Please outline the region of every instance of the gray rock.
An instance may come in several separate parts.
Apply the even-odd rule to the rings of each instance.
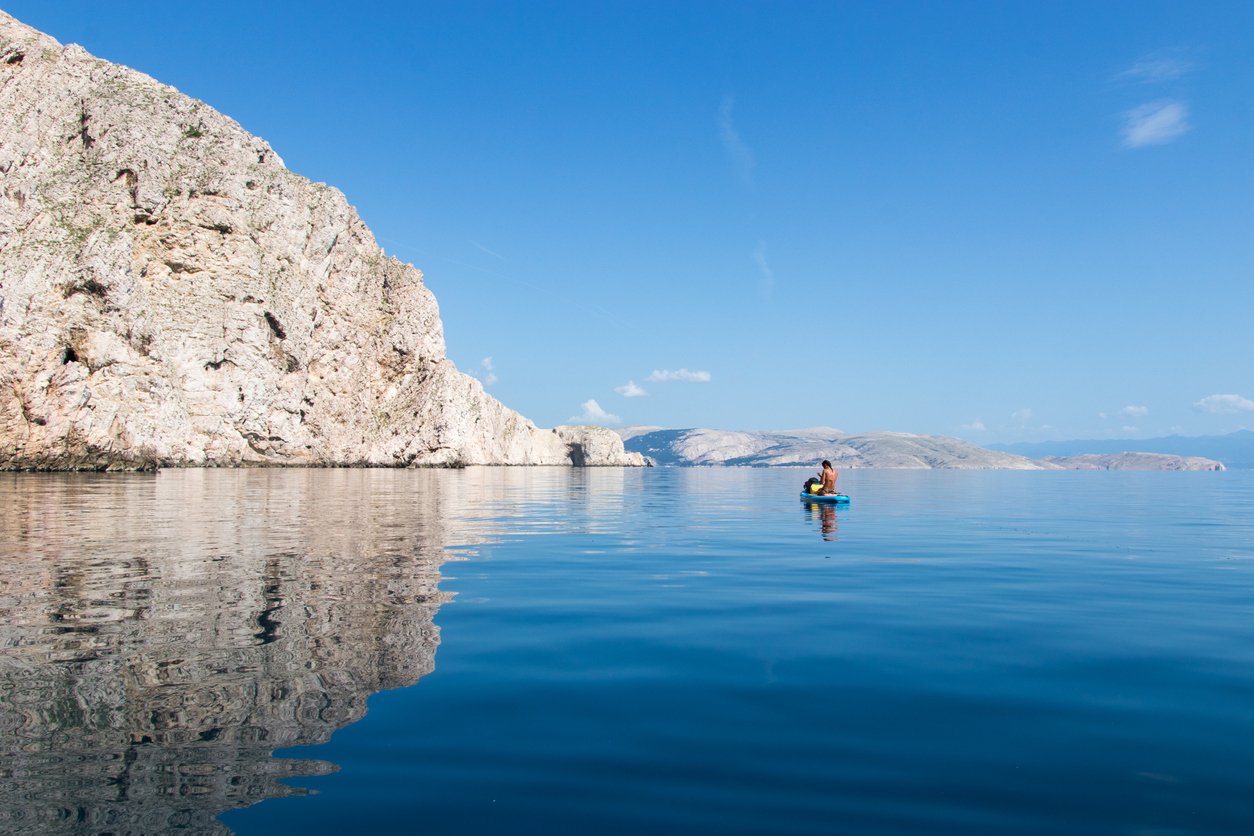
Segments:
[[[0,406],[0,469],[105,469],[161,466],[563,464],[641,465],[611,431],[593,427],[541,429],[497,401],[447,359],[438,307],[419,270],[385,255],[340,191],[289,172],[273,149],[212,108],[131,69],[95,58],[76,45],[65,46],[0,12]]]

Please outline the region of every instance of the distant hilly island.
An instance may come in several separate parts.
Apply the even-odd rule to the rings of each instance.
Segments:
[[[1032,450],[985,448],[956,438],[896,432],[849,433],[830,427],[775,431],[734,431],[699,428],[673,429],[649,426],[634,426],[617,429],[627,451],[639,453],[659,466],[812,466],[822,459],[830,459],[837,468],[1054,470],[1061,469],[1213,470],[1224,470],[1223,458],[1145,448],[1140,441],[1132,446],[1114,444],[1110,449],[1095,449],[1091,442],[1071,442],[1075,447]],[[1254,462],[1254,453],[1244,459]]]
[[[1233,469],[1254,469],[1254,430],[1240,430],[1226,435],[1196,436],[1171,436],[1132,440],[1073,440],[989,445],[990,449],[1011,453],[1034,459],[1092,454],[1111,454],[1131,451],[1207,458],[1219,461]]]
[[[830,426],[793,430],[745,432],[701,428],[669,429],[654,427],[628,427],[618,430],[627,450],[640,453],[661,466],[691,466],[714,465],[739,466],[811,466],[824,459],[830,459],[837,468],[1043,469],[1056,469],[1054,465],[1038,463],[1020,455],[985,449],[954,438],[888,432],[846,433]]]

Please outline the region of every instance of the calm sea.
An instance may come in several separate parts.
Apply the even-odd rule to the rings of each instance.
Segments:
[[[5,475],[0,478],[0,831],[22,833],[228,832],[249,833],[917,833],[1254,833],[1254,473],[958,472],[843,472],[840,482],[854,502],[836,510],[798,501],[807,469],[471,469],[456,471],[312,470],[168,471],[155,475]]]

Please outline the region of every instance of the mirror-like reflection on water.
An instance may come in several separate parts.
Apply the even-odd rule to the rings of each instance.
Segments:
[[[797,502],[801,470],[483,468],[454,471],[303,470],[169,471],[154,475],[0,475],[0,833],[284,832],[579,833],[971,833],[1251,832],[1254,825],[1251,697],[1254,693],[1254,473],[846,473],[853,504],[836,509]]]
[[[834,504],[802,501],[801,504],[805,517],[812,522],[816,523],[824,541],[833,542],[838,539],[838,517],[837,508]]]
[[[0,772],[0,829],[156,832],[173,828],[216,830],[218,812],[296,791],[276,779],[332,770],[326,763],[270,758],[274,748],[324,742],[335,729],[362,718],[370,693],[411,684],[432,670],[440,635],[432,617],[449,596],[438,589],[440,565],[450,558],[448,547],[471,547],[490,532],[474,512],[506,491],[525,488],[516,479],[507,485],[485,469],[459,472],[360,470],[169,471],[154,475],[7,475],[0,479]]]

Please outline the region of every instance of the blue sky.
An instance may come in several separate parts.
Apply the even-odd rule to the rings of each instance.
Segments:
[[[599,414],[605,422],[746,429],[828,426],[955,435],[978,442],[1228,432],[1254,423],[1254,2],[1111,2],[538,2],[149,4],[7,0],[4,10],[59,39],[144,71],[228,114],[271,143],[292,170],[342,189],[388,252],[421,268],[440,303],[450,357],[503,401],[545,426]]]

